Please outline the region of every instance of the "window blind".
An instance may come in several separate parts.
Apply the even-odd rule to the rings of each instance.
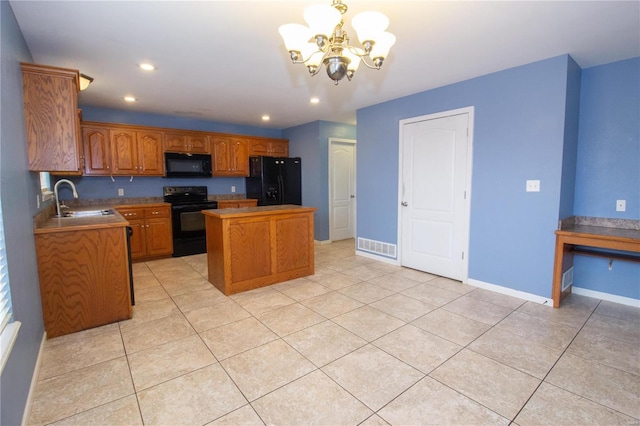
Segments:
[[[1,200],[0,203],[0,336],[11,319],[12,312],[11,309],[11,301],[7,266],[4,233],[4,228],[2,218],[2,211]]]

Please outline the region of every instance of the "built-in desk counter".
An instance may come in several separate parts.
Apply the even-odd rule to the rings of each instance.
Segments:
[[[232,294],[314,274],[314,214],[316,208],[291,205],[280,205],[229,209],[202,210],[206,221],[208,280],[226,295]]]
[[[555,308],[559,307],[562,298],[571,292],[571,286],[567,285],[563,290],[563,276],[573,265],[573,255],[576,254],[596,256],[629,261],[640,262],[640,256],[633,253],[640,253],[640,230],[612,227],[575,224],[569,224],[554,232],[556,236],[555,258],[552,293],[553,303]],[[589,249],[592,248],[630,252],[629,254],[617,252],[605,252]]]

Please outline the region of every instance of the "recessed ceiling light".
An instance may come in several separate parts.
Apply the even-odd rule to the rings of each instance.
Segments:
[[[138,66],[142,69],[146,71],[152,71],[156,69],[154,65],[147,63],[142,63]]]
[[[124,100],[127,102],[135,102],[137,99],[135,97],[131,96],[124,96]]]
[[[310,99],[310,103],[314,104],[318,104],[320,100],[317,97],[313,97]]]
[[[268,115],[263,115],[262,117],[262,121],[268,121],[270,120],[270,116]]]

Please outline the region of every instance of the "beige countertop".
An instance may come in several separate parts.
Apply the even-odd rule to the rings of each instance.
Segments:
[[[110,206],[100,206],[92,205],[91,207],[81,208],[74,208],[75,211],[105,209],[113,209],[115,214],[110,215],[86,217],[74,217],[58,218],[51,216],[35,223],[34,228],[34,234],[39,234],[91,229],[111,227],[123,227],[129,224],[126,219]]]

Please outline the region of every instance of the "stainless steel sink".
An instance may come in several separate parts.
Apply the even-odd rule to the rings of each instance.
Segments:
[[[70,211],[65,211],[59,216],[56,215],[55,217],[60,218],[70,218],[93,217],[97,217],[113,215],[114,213],[113,209],[103,209],[99,210],[92,210]]]

